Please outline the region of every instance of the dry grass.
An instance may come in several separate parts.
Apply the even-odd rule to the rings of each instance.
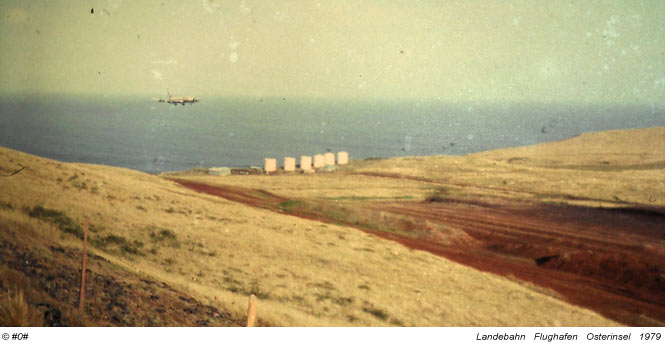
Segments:
[[[573,138],[561,141],[522,147],[489,151],[472,155],[478,157],[484,157],[496,160],[528,161],[542,166],[563,168],[567,167],[606,170],[616,170],[612,168],[624,168],[630,170],[641,170],[640,167],[662,169],[662,164],[665,160],[665,127],[654,127],[649,128],[630,130],[619,130],[589,133],[585,133]]]
[[[91,252],[108,259],[111,263],[181,288],[201,300],[216,304],[238,315],[245,315],[248,294],[258,295],[258,324],[294,326],[473,326],[608,326],[617,324],[590,311],[569,305],[553,297],[507,279],[474,270],[426,253],[407,249],[398,244],[371,236],[351,228],[312,221],[254,208],[190,191],[162,178],[124,169],[92,165],[60,163],[0,148],[0,171],[14,171],[18,165],[27,167],[19,174],[0,180],[0,205],[12,205],[1,212],[19,225],[36,221],[42,229],[50,229],[43,234],[60,243],[78,243],[75,235],[65,231],[51,218],[33,218],[23,211],[37,206],[58,212],[80,225],[86,217],[91,223]],[[430,157],[364,162],[347,172],[389,172],[442,180],[431,182],[341,174],[296,175],[273,177],[196,177],[210,183],[234,184],[265,189],[290,197],[312,197],[331,201],[410,198],[422,201],[443,186],[453,193],[469,193],[469,189],[457,186],[449,182],[499,183],[508,174],[528,192],[528,184],[541,179],[539,174],[512,168],[509,163],[477,157]],[[127,244],[135,246],[136,253],[121,249]],[[451,177],[451,170],[460,173]]]
[[[436,186],[430,183],[411,180],[396,180],[392,178],[350,175],[335,173],[301,174],[288,174],[272,176],[238,175],[219,177],[207,175],[179,173],[177,177],[212,185],[221,184],[237,186],[246,188],[266,190],[279,195],[291,198],[312,198],[328,200],[423,200],[431,193],[436,190]],[[172,176],[170,173],[163,176]]]
[[[550,202],[612,207],[623,206],[654,207],[665,207],[665,130],[665,126],[629,131],[612,131],[586,134],[567,140],[531,146],[491,151],[465,156],[409,157],[367,161],[355,163],[349,170],[356,173],[373,173],[392,174],[429,179],[450,191],[450,196],[477,198],[494,196]]]
[[[5,290],[0,293],[0,326],[19,327],[23,327],[42,326],[42,321],[40,316],[33,306],[28,303],[25,292],[32,291],[31,283],[27,278],[6,267],[0,267],[0,289]]]
[[[48,296],[29,278],[16,268],[11,268],[4,263],[0,268],[0,295],[0,325],[19,327],[44,326],[44,315],[34,306],[41,304],[61,305],[62,319],[72,326],[85,326],[86,323],[82,316],[77,314],[74,308],[64,305]],[[0,240],[5,245],[13,246],[17,244],[21,246],[32,247],[36,255],[40,256],[49,255],[48,248],[59,243],[70,244],[71,239],[67,236],[62,239],[63,233],[53,225],[34,218],[21,211],[10,208],[0,209]]]
[[[20,291],[8,291],[4,296],[0,297],[0,326],[21,327],[40,326],[40,324],[36,323],[37,318],[34,311],[32,309],[26,302],[23,291],[19,290]]]

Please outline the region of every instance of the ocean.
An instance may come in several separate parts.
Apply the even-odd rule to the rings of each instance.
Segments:
[[[193,105],[177,106],[155,102],[144,96],[5,95],[0,97],[0,146],[62,161],[101,164],[128,168],[152,173],[218,166],[239,167],[262,166],[264,157],[274,157],[281,164],[286,156],[297,157],[327,152],[347,151],[352,159],[379,157],[434,155],[458,155],[498,148],[526,145],[569,138],[584,132],[617,129],[665,126],[665,106],[639,106],[550,104],[452,103],[433,101],[377,101],[265,98],[205,98]]]

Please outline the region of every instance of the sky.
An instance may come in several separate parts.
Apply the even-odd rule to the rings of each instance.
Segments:
[[[451,101],[665,104],[665,0],[600,1],[588,0],[559,1],[481,0],[333,0],[263,0],[123,1],[119,0],[21,1],[0,1],[0,94],[32,93],[145,94],[164,97],[167,89],[174,95],[191,96],[310,97],[327,98],[436,100]]]

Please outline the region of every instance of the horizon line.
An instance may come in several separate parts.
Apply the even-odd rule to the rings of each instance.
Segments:
[[[483,104],[490,105],[494,104],[509,105],[527,105],[531,104],[540,105],[577,106],[644,106],[660,108],[665,108],[665,100],[652,102],[640,101],[631,102],[619,101],[602,102],[598,101],[570,100],[498,100],[492,99],[484,100],[452,99],[434,98],[430,97],[418,98],[374,97],[333,96],[329,97],[310,95],[251,95],[229,94],[193,94],[182,95],[196,97],[203,102],[207,99],[248,99],[271,100],[280,100],[284,101],[293,100],[301,101],[306,100],[335,101],[400,103],[405,102],[420,102],[450,104]],[[0,97],[51,97],[55,96],[78,97],[99,97],[103,98],[116,97],[144,97],[151,98],[161,96],[154,93],[141,92],[131,93],[105,93],[34,91],[17,91],[15,92],[0,92]]]

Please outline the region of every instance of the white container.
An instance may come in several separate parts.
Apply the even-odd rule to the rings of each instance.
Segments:
[[[301,156],[300,161],[300,168],[305,171],[308,172],[312,170],[312,157],[310,156]]]
[[[340,151],[337,155],[337,164],[340,165],[344,165],[348,164],[349,160],[349,157],[348,152]]]
[[[296,165],[296,158],[294,157],[285,157],[284,160],[284,171],[291,172],[295,171]]]
[[[324,154],[324,159],[326,167],[327,166],[334,166],[335,164],[335,157],[334,153],[330,152]]]
[[[265,158],[265,162],[264,169],[266,173],[271,173],[276,172],[277,168],[277,160],[274,158]]]
[[[316,154],[318,155],[314,155],[314,168],[323,168],[325,165],[324,155],[320,154]]]

